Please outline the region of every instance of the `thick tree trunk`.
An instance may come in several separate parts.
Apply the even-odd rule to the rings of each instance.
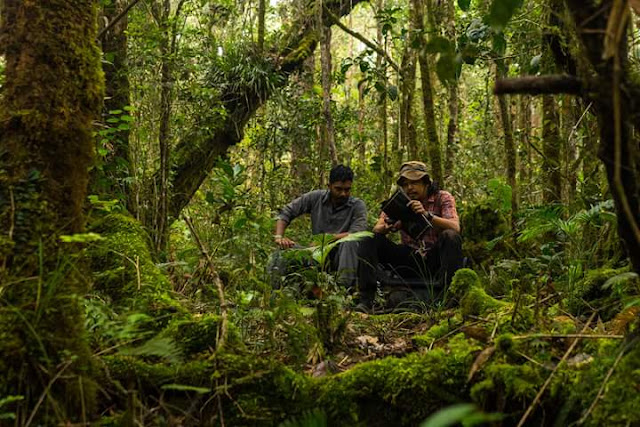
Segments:
[[[0,283],[15,285],[2,287],[2,304],[4,308],[0,314],[0,371],[3,377],[0,386],[0,396],[22,395],[26,398],[18,404],[16,425],[24,424],[40,396],[48,396],[39,412],[34,412],[36,419],[55,410],[63,419],[82,420],[82,401],[89,412],[95,404],[95,387],[87,377],[90,373],[89,350],[84,335],[84,312],[81,299],[87,288],[87,277],[80,277],[83,267],[77,255],[78,245],[60,243],[60,236],[82,232],[85,220],[83,211],[89,178],[88,171],[94,159],[93,121],[98,118],[103,98],[103,77],[100,67],[100,54],[95,44],[96,30],[96,3],[88,0],[52,0],[44,2],[3,0],[1,13],[0,46],[6,62],[5,76],[0,111]],[[49,382],[54,385],[46,391]]]
[[[426,42],[424,35],[424,10],[422,0],[411,0],[414,4],[414,11],[413,16],[415,28],[421,35],[419,36],[422,41],[418,54],[420,69],[424,118],[427,144],[426,150],[428,155],[428,162],[431,173],[431,178],[442,183],[442,164],[440,146],[437,130],[435,115],[435,109],[429,59],[425,50]]]
[[[640,189],[639,185],[640,177],[634,161],[634,154],[639,148],[631,146],[633,140],[630,136],[630,122],[639,130],[638,119],[640,108],[637,101],[640,88],[627,78],[627,45],[626,32],[628,17],[624,12],[626,5],[623,1],[619,4],[610,0],[604,1],[599,5],[586,4],[577,0],[566,0],[587,58],[596,72],[596,76],[588,76],[591,80],[591,86],[597,90],[588,97],[594,104],[594,109],[597,116],[600,130],[600,146],[598,154],[605,166],[608,180],[618,216],[618,232],[626,247],[630,259],[636,272],[640,272]],[[612,37],[605,43],[608,25],[613,18],[611,28],[616,30],[617,36]]]

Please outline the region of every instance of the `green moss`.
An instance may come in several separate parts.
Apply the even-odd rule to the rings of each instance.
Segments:
[[[465,268],[457,271],[453,277],[450,289],[453,295],[459,300],[463,315],[481,315],[489,311],[495,311],[508,305],[504,302],[497,300],[487,294],[484,289],[477,274],[473,270]]]
[[[149,240],[144,230],[137,220],[129,216],[121,214],[110,214],[101,218],[92,225],[91,230],[103,236],[104,240],[98,242],[88,251],[88,255],[94,275],[94,289],[109,297],[115,305],[159,315],[169,313],[184,312],[183,307],[171,296],[171,287],[167,278],[157,267],[153,261],[149,248]]]
[[[169,324],[162,334],[172,338],[180,347],[183,355],[188,356],[194,355],[215,350],[218,336],[221,317],[217,315],[207,314],[200,317],[195,317],[188,319],[179,319]],[[228,324],[227,339],[226,345],[235,348],[242,345],[238,332],[232,324]]]
[[[461,334],[451,339],[448,348],[440,348],[424,354],[412,354],[401,359],[389,358],[363,364],[345,373],[319,380],[317,405],[327,409],[332,425],[416,425],[425,419],[428,415],[445,406],[465,400],[466,375],[479,346],[466,339]]]
[[[575,285],[570,291],[567,301],[567,308],[573,313],[579,313],[588,308],[582,300],[590,301],[606,294],[601,288],[604,283],[610,278],[622,273],[629,271],[628,267],[617,269],[605,268],[587,271],[584,278]]]

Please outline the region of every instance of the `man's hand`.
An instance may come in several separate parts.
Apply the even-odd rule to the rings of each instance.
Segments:
[[[415,213],[420,214],[427,214],[427,211],[419,200],[412,200],[407,203],[407,206],[411,208]]]
[[[401,228],[401,221],[392,222],[388,222],[382,218],[378,220],[378,221],[373,228],[373,232],[381,234],[387,234],[391,232],[395,232]]]
[[[276,244],[277,245],[282,249],[288,249],[293,247],[297,244],[294,241],[288,238],[281,236],[275,236],[274,240]]]

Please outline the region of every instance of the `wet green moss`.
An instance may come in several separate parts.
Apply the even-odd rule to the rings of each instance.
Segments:
[[[452,280],[450,290],[460,304],[462,315],[482,315],[490,311],[495,311],[507,307],[506,303],[495,299],[486,293],[478,276],[473,270],[466,268],[457,271]]]
[[[169,281],[154,263],[149,248],[149,239],[145,231],[136,219],[122,214],[109,214],[96,221],[91,227],[92,231],[100,234],[104,239],[96,243],[88,252],[88,256],[94,276],[94,290],[98,291],[107,296],[115,305],[158,315],[185,312],[181,305],[173,298]]]

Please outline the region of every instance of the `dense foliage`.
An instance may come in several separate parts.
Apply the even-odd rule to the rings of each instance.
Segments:
[[[104,425],[452,425],[633,425],[640,424],[638,319],[640,313],[638,176],[640,164],[637,134],[638,2],[523,0],[378,0],[374,2],[303,1],[149,0],[55,1],[61,7],[6,0],[0,4],[0,420],[17,425],[76,423]],[[286,234],[310,249],[283,254],[299,266],[284,277],[272,277],[275,215],[284,204],[308,190],[326,187],[330,167],[337,161],[354,169],[353,194],[366,202],[371,226],[391,189],[400,163],[413,159],[424,160],[457,200],[467,263],[439,299],[414,299],[394,310],[397,289],[383,287],[375,298],[385,313],[367,315],[353,312],[354,298],[323,265],[327,250],[322,236],[311,236],[308,218],[298,218]],[[102,49],[102,74],[99,70],[95,39]],[[562,83],[555,87],[544,77],[552,75]],[[104,80],[106,95],[98,115]]]

